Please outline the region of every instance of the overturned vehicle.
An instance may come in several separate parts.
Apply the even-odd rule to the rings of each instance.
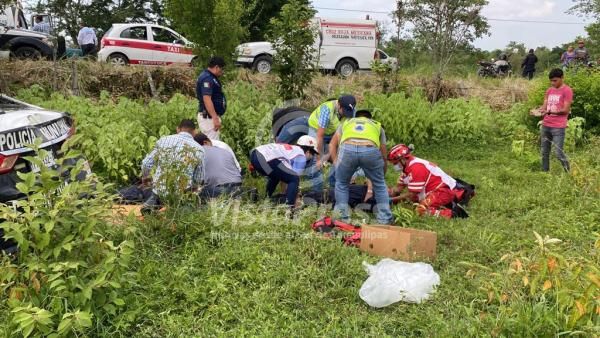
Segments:
[[[61,178],[66,185],[70,176],[69,168],[75,167],[80,158],[71,158],[63,160],[61,168],[59,160],[63,155],[62,145],[74,134],[74,122],[68,113],[50,111],[33,105],[28,104],[7,96],[0,94],[0,203],[6,204],[27,197],[17,189],[17,184],[21,181],[17,173],[40,172],[39,162],[27,161],[27,157],[36,156],[36,152],[29,146],[33,144],[39,144],[39,149],[45,150],[44,155],[41,159],[41,164],[60,173]],[[0,228],[0,251],[11,251],[8,249],[17,249],[10,242],[3,239],[3,232]],[[91,172],[86,161],[83,170],[76,175],[76,180],[84,180]]]

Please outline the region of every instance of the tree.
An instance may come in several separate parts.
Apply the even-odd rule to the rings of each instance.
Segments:
[[[412,22],[413,27],[411,30],[414,37],[429,48],[430,55],[435,69],[435,75],[438,91],[441,87],[442,75],[458,49],[471,45],[474,40],[488,33],[489,26],[486,20],[481,14],[483,7],[487,4],[487,0],[407,0],[402,3],[406,21]],[[434,102],[437,98],[437,94],[434,94]]]
[[[242,26],[246,28],[247,34],[245,37],[248,41],[265,41],[268,32],[270,20],[278,15],[282,7],[290,1],[288,0],[272,0],[268,1],[258,0],[244,0],[244,13],[241,19]]]
[[[242,0],[166,0],[165,11],[167,18],[171,20],[175,29],[196,43],[195,53],[198,57],[198,61],[203,65],[207,63],[208,59],[212,56],[218,55],[231,60],[236,47],[244,35],[244,29],[241,23],[241,18],[244,12]]]
[[[161,0],[59,0],[40,0],[31,8],[37,12],[46,12],[51,14],[54,19],[57,31],[64,32],[68,35],[75,41],[79,30],[79,22],[83,22],[86,25],[94,28],[101,34],[109,29],[113,23],[146,22],[153,22],[160,23],[163,21]]]
[[[280,95],[284,100],[303,97],[305,88],[309,85],[313,77],[317,52],[314,46],[316,35],[315,28],[311,25],[311,21],[316,11],[304,0],[291,0],[288,4],[284,5],[279,16],[271,20],[271,30],[268,36],[269,40],[273,45],[275,52],[273,63],[273,68],[279,78],[278,90]]]
[[[596,17],[600,19],[600,0],[572,0],[576,4],[570,8],[568,12],[573,13],[579,14],[585,16],[592,16]]]

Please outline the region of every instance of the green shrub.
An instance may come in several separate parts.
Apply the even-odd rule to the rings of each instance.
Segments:
[[[27,196],[13,205],[0,204],[0,228],[5,232],[5,237],[13,239],[19,246],[19,253],[14,257],[3,256],[0,265],[0,302],[10,310],[10,322],[2,325],[23,336],[64,336],[83,333],[97,323],[116,316],[124,304],[122,288],[134,279],[129,269],[129,262],[134,244],[126,240],[118,242],[113,240],[120,230],[109,224],[111,198],[105,191],[105,186],[90,179],[75,181],[75,175],[80,172],[84,165],[81,159],[74,167],[62,166],[66,158],[76,158],[77,154],[71,152],[57,162],[65,169],[71,169],[70,183],[63,185],[63,181],[56,179],[60,172],[45,167],[40,158],[30,158],[41,169],[40,173],[19,173],[21,181],[16,187]],[[40,155],[45,156],[42,149]]]
[[[598,268],[600,261],[598,250],[600,246],[600,237],[595,234],[595,243],[588,254],[575,257],[565,254],[555,247],[561,240],[547,237],[543,238],[535,232],[537,247],[533,249],[527,248],[521,251],[507,254],[501,257],[502,271],[491,273],[487,276],[482,277],[480,288],[484,293],[483,297],[487,302],[488,311],[497,311],[496,324],[501,330],[503,335],[511,336],[518,332],[523,336],[554,336],[556,332],[569,333],[577,333],[583,336],[591,334],[597,329],[600,291],[600,272]],[[473,266],[468,275],[475,276],[478,268]]]
[[[60,94],[54,94],[48,97],[41,87],[36,86],[19,92],[19,99],[50,109],[69,112],[75,117],[77,133],[75,146],[79,148],[90,162],[95,173],[115,183],[127,183],[136,179],[141,173],[141,161],[152,148],[158,138],[175,132],[175,128],[183,118],[190,118],[196,120],[197,110],[197,100],[178,94],[173,96],[168,102],[152,101],[146,104],[141,101],[120,98],[115,101],[105,92],[96,100],[73,96],[68,98]],[[251,83],[238,82],[226,92],[230,97],[228,111],[224,118],[223,140],[235,150],[240,160],[246,159],[250,150],[259,144],[268,142],[270,138],[271,117],[273,97],[262,93]]]
[[[462,142],[480,141],[489,139],[492,128],[491,119],[492,113],[489,107],[477,100],[451,99],[431,105],[427,99],[420,92],[416,92],[408,97],[403,93],[395,93],[388,96],[383,94],[366,96],[364,106],[376,108],[374,118],[382,123],[385,129],[387,138],[394,142],[413,143],[439,142],[441,141]]]

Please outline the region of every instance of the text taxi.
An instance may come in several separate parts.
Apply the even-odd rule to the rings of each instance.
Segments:
[[[101,48],[98,54],[98,60],[116,65],[140,64],[147,65],[191,64],[195,57],[192,51],[193,46],[189,41],[179,34],[169,28],[152,24],[113,24],[111,28],[106,32],[101,40]]]

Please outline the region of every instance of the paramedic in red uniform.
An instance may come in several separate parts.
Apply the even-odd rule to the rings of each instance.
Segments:
[[[394,169],[402,173],[398,180],[398,187],[389,190],[392,202],[397,203],[403,200],[411,200],[418,203],[417,212],[420,215],[427,215],[452,219],[452,209],[444,207],[451,205],[455,198],[455,193],[453,190],[456,186],[456,180],[449,176],[436,165],[428,161],[416,157],[412,155],[412,149],[404,144],[400,144],[393,147],[388,154],[388,160],[394,165]],[[408,193],[402,193],[402,192],[407,187]]]

